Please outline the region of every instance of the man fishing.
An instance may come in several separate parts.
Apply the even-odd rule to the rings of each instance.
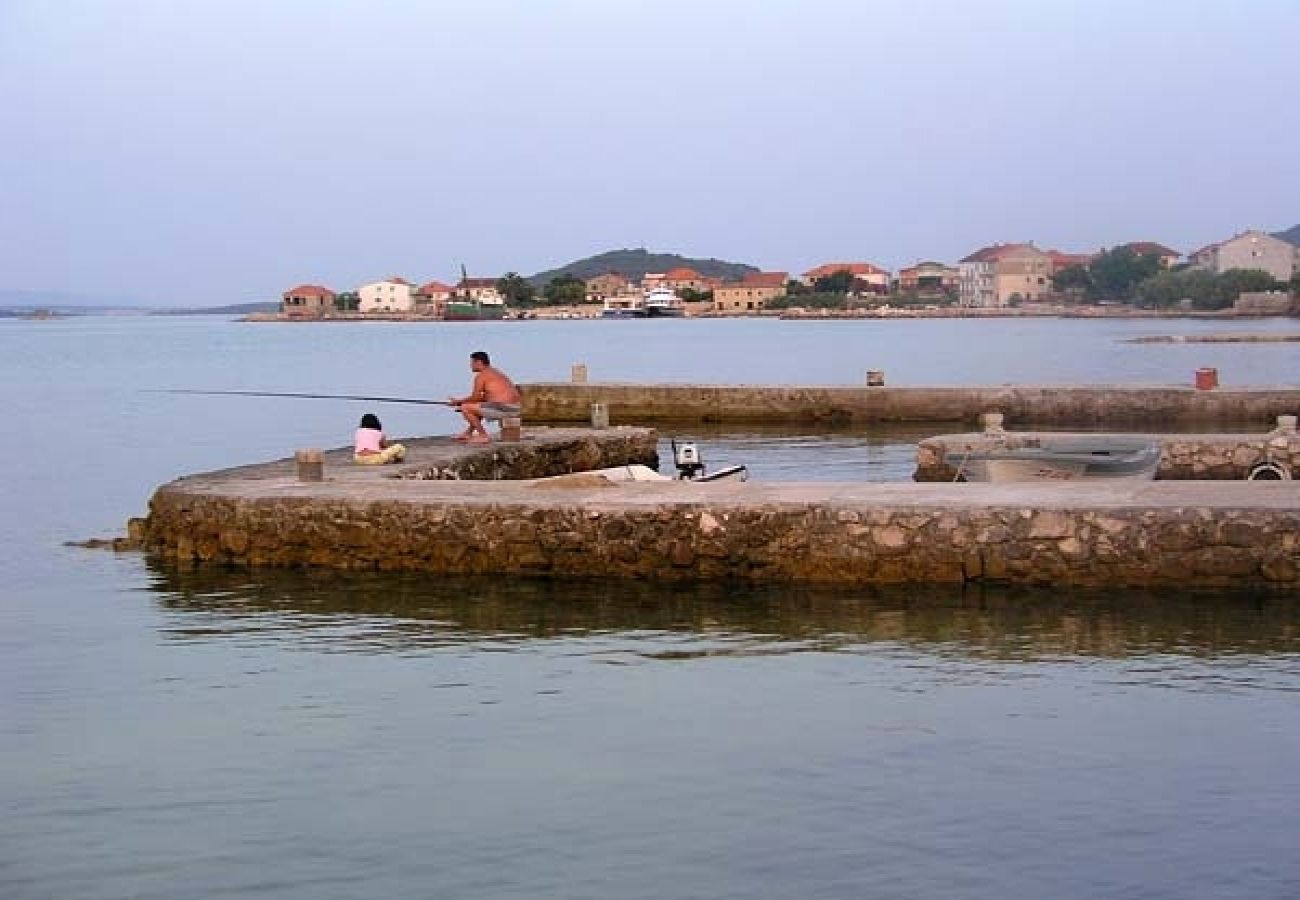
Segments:
[[[452,439],[472,444],[485,444],[491,442],[491,437],[483,426],[483,419],[496,420],[520,416],[521,411],[519,390],[507,375],[491,365],[488,353],[481,351],[470,353],[470,368],[475,375],[470,394],[461,398],[449,398],[451,405],[460,411],[468,424],[465,431]]]

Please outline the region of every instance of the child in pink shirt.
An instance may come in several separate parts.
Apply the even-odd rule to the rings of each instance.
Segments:
[[[399,443],[390,443],[383,432],[381,423],[374,414],[367,413],[362,418],[354,439],[354,461],[359,464],[368,465],[376,465],[402,461],[407,453],[405,447]]]

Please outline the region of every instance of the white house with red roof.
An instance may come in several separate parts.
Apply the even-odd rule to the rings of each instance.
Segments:
[[[403,278],[393,277],[364,285],[358,289],[359,303],[359,311],[363,313],[396,312],[409,312],[415,308],[414,286]]]
[[[800,279],[811,286],[820,278],[832,276],[842,272],[847,272],[853,276],[856,291],[867,291],[875,293],[888,293],[891,277],[890,271],[869,262],[833,262],[820,265],[804,273]]]
[[[441,315],[447,301],[453,295],[453,287],[437,281],[430,281],[419,286],[413,293],[415,307],[417,311],[434,315]]]

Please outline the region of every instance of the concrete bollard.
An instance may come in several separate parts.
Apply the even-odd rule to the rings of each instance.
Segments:
[[[593,403],[590,408],[591,426],[596,429],[604,429],[609,427],[609,411],[607,405],[603,403]]]
[[[884,386],[885,383],[884,372],[880,370],[869,370],[866,374],[866,382],[867,386]]]
[[[300,449],[295,452],[295,458],[297,477],[299,481],[308,482],[318,482],[323,481],[323,452],[318,449]]]
[[[585,384],[588,380],[588,373],[586,364],[577,363],[572,365],[571,370],[571,383],[578,384]]]
[[[1297,415],[1278,415],[1276,421],[1275,433],[1286,435],[1293,435],[1297,433]]]
[[[996,412],[987,412],[980,415],[980,423],[985,434],[1001,434],[1005,432],[1004,425],[1004,414]]]
[[[500,438],[502,442],[519,442],[522,438],[522,420],[518,417],[506,417],[501,420],[500,429]]]

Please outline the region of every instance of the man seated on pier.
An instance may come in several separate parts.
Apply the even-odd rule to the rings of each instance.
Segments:
[[[520,393],[509,377],[499,370],[491,366],[488,352],[476,351],[470,354],[470,367],[475,375],[470,395],[460,398],[450,397],[451,402],[463,415],[467,423],[467,429],[453,439],[473,444],[490,443],[491,439],[483,424],[483,419],[498,420],[517,417],[521,414]]]

